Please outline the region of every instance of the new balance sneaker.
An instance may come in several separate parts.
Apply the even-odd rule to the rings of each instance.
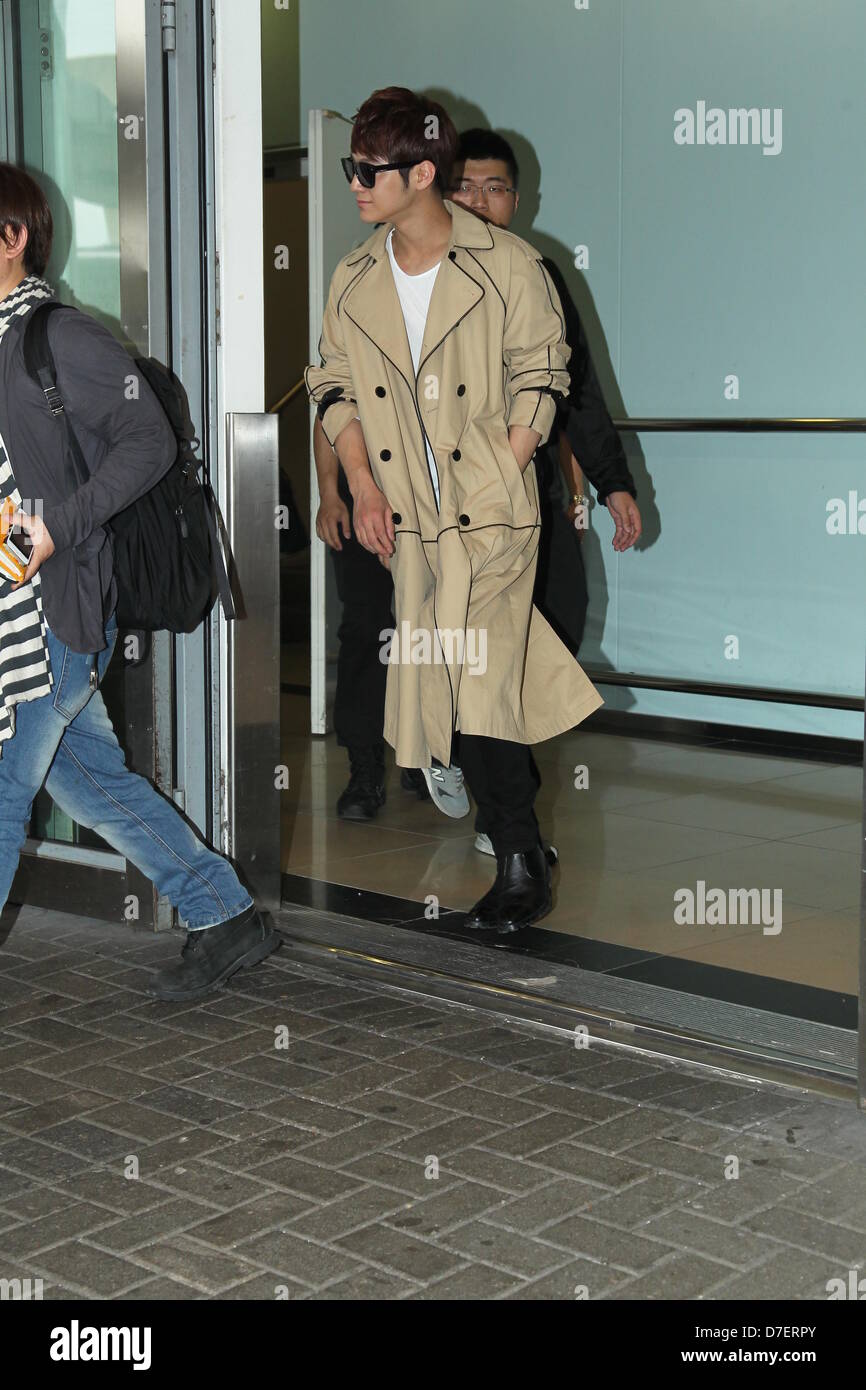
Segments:
[[[422,769],[431,798],[438,809],[451,818],[462,818],[470,812],[470,805],[467,793],[465,789],[462,770],[455,763],[447,767],[436,765]]]

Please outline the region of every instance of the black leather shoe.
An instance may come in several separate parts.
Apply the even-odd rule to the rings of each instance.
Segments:
[[[256,909],[252,907],[223,923],[189,932],[179,962],[158,972],[147,992],[162,1000],[175,1001],[195,1000],[211,992],[241,969],[257,964],[279,947],[281,942],[276,932],[268,926]]]
[[[349,747],[349,754],[351,775],[348,785],[338,799],[337,812],[340,817],[352,820],[369,820],[374,818],[385,803],[386,797],[384,781],[384,747],[380,745],[371,747]]]
[[[504,934],[518,931],[541,919],[551,911],[552,906],[550,858],[540,845],[529,851],[497,855],[497,876],[492,888],[467,915],[465,923],[467,928]]]
[[[419,800],[429,800],[430,796],[422,769],[401,768],[400,783],[401,789],[410,792],[415,792]]]

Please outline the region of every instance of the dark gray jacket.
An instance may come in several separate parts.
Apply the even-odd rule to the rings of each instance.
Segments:
[[[558,292],[566,322],[566,338],[573,351],[568,366],[571,383],[569,396],[552,432],[546,450],[547,474],[554,492],[561,488],[561,501],[566,501],[564,481],[558,458],[558,436],[561,429],[566,431],[573,452],[584,474],[596,488],[599,503],[603,503],[613,491],[626,491],[635,499],[636,488],[629,469],[622,441],[613,425],[597,376],[581,319],[561,272],[553,261],[546,257],[544,263]]]
[[[0,343],[0,431],[6,443],[18,489],[28,510],[36,511],[41,500],[43,519],[56,551],[41,567],[43,607],[49,627],[60,640],[77,652],[97,652],[105,648],[104,626],[116,603],[110,538],[103,523],[151,488],[169,468],[176,455],[176,440],[165,414],[128,353],[102,325],[87,315],[65,306],[50,315],[49,338],[57,369],[57,382],[91,477],[77,488],[64,457],[64,430],[51,414],[40,387],[29,378],[23,361],[22,332],[28,316],[10,328]]]

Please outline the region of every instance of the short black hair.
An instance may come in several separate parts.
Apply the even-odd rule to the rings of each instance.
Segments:
[[[360,107],[354,118],[351,146],[353,152],[362,151],[365,157],[379,158],[386,162],[404,162],[414,164],[429,160],[436,166],[435,186],[442,195],[446,192],[457,143],[457,131],[445,108],[431,98],[408,89],[393,86],[375,91]],[[400,171],[403,182],[408,188],[409,169]]]
[[[27,275],[43,276],[50,256],[53,236],[53,220],[47,200],[38,183],[24,170],[10,163],[0,163],[0,235],[8,247],[23,228],[27,230],[28,238],[22,259],[23,268]]]
[[[517,189],[519,178],[519,167],[512,147],[505,138],[493,131],[482,128],[473,128],[460,133],[455,162],[463,163],[467,159],[481,160],[490,159],[500,160],[507,164],[512,185]]]

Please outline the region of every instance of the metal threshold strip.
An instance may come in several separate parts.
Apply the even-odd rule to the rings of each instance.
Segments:
[[[398,991],[485,1012],[561,1037],[565,1047],[575,1047],[575,1027],[586,1026],[591,1046],[619,1048],[744,1079],[796,1087],[856,1101],[857,1033],[576,967],[543,963],[511,951],[473,945],[405,927],[380,924],[285,903],[276,921],[298,959]]]

